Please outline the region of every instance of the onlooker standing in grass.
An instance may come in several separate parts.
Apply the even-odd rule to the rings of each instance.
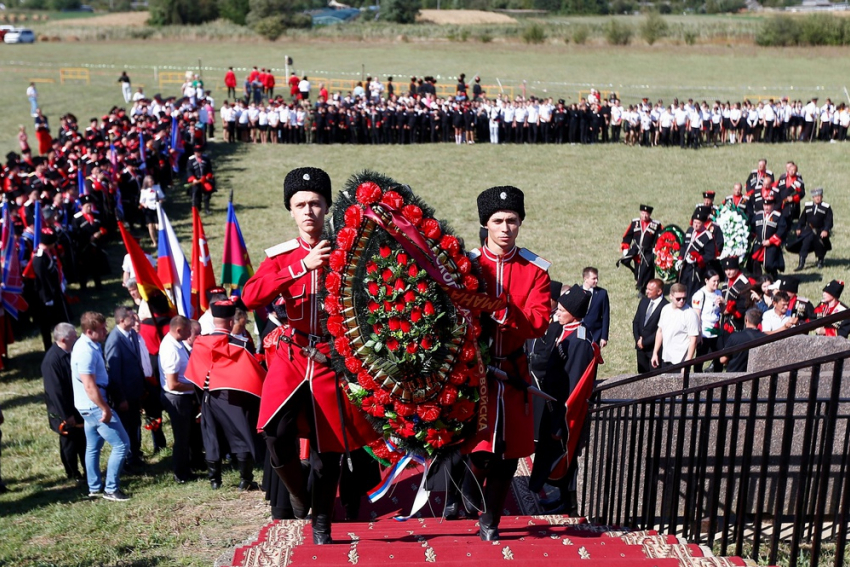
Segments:
[[[102,314],[90,311],[81,316],[81,327],[83,334],[75,344],[71,354],[72,382],[75,406],[84,419],[87,444],[86,459],[87,478],[90,496],[95,496],[104,489],[104,498],[113,501],[125,501],[130,499],[120,488],[120,475],[129,447],[129,438],[120,421],[106,401],[106,391],[109,381],[101,345],[107,335],[105,318]],[[100,453],[105,441],[111,445],[112,449],[108,462],[105,487],[100,468]]]
[[[121,83],[122,94],[126,103],[130,103],[132,99],[132,92],[131,81],[126,71],[122,71],[122,73],[117,82]]]
[[[38,93],[34,83],[31,81],[26,91],[27,97],[30,103],[31,110],[30,110],[32,118],[36,116],[36,110],[38,107]]]

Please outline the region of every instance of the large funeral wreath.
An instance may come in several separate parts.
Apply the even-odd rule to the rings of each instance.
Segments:
[[[368,447],[375,456],[387,462],[396,462],[405,452],[425,457],[456,447],[475,433],[480,399],[487,394],[484,369],[477,343],[480,326],[456,295],[474,296],[480,283],[460,241],[446,224],[434,218],[434,210],[413,194],[410,188],[377,173],[366,171],[351,178],[337,198],[329,228],[333,247],[330,257],[323,308],[328,312],[327,329],[334,339],[332,362],[340,375],[349,401],[364,412],[382,439]]]

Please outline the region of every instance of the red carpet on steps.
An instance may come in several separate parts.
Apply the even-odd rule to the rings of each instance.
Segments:
[[[334,522],[332,534],[334,545],[314,546],[309,521],[273,521],[262,527],[254,540],[236,548],[232,556],[215,562],[219,566],[248,567],[349,567],[353,565],[410,567],[437,564],[452,567],[494,567],[496,562],[519,561],[526,567],[551,567],[553,560],[560,567],[586,567],[588,559],[601,567],[740,567],[746,565],[740,558],[716,558],[700,546],[684,544],[672,536],[661,536],[651,531],[635,531],[588,524],[582,519],[557,515],[541,516],[534,496],[526,489],[527,464],[522,463],[500,525],[501,542],[480,542],[477,519],[446,521],[441,518],[444,503],[443,494],[431,492],[430,507],[426,506],[418,517],[402,522],[391,519],[395,515],[408,512],[421,478],[421,472],[408,471],[390,494],[373,505],[364,500],[358,522]]]

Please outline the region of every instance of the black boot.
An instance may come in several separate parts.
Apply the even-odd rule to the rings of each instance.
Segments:
[[[794,271],[798,272],[804,269],[805,262],[805,258],[803,256],[799,256],[799,259],[798,264]]]
[[[823,269],[825,265],[825,261],[823,258],[819,258],[817,261],[817,268],[819,269]]]
[[[484,482],[485,472],[469,462],[470,468],[464,476],[461,491],[464,508],[469,516],[475,517],[483,508],[482,499],[482,489]]]
[[[334,507],[341,470],[341,455],[337,453],[326,453],[320,455],[321,469],[314,472],[313,483],[312,506],[313,510],[312,519],[313,541],[316,545],[332,544],[331,527]]]
[[[578,517],[579,513],[578,508],[577,491],[573,490],[569,491],[566,491],[564,498],[565,500],[566,508],[565,512],[567,516],[572,517]]]
[[[258,489],[258,484],[253,479],[253,471],[254,461],[250,454],[246,454],[242,459],[237,458],[238,465],[240,473],[240,482],[238,486],[240,491],[249,491]]]
[[[306,483],[301,463],[298,458],[295,458],[281,466],[273,468],[285,485],[289,493],[294,515],[298,519],[305,519],[309,511],[309,501],[306,489]]]
[[[208,478],[212,489],[216,490],[220,488],[222,484],[221,475],[221,461],[207,461]]]
[[[498,529],[504,504],[509,490],[510,490],[511,478],[499,478],[494,475],[487,477],[485,486],[484,497],[484,512],[481,514],[479,522],[479,533],[481,541],[499,541],[500,537]]]

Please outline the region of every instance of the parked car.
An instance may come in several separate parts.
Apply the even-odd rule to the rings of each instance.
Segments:
[[[0,39],[1,41],[5,37],[6,33],[15,29],[14,26],[10,25],[0,25]]]
[[[22,29],[14,29],[7,32],[3,37],[3,41],[8,44],[21,43],[34,43],[36,40],[33,30],[21,28]]]

